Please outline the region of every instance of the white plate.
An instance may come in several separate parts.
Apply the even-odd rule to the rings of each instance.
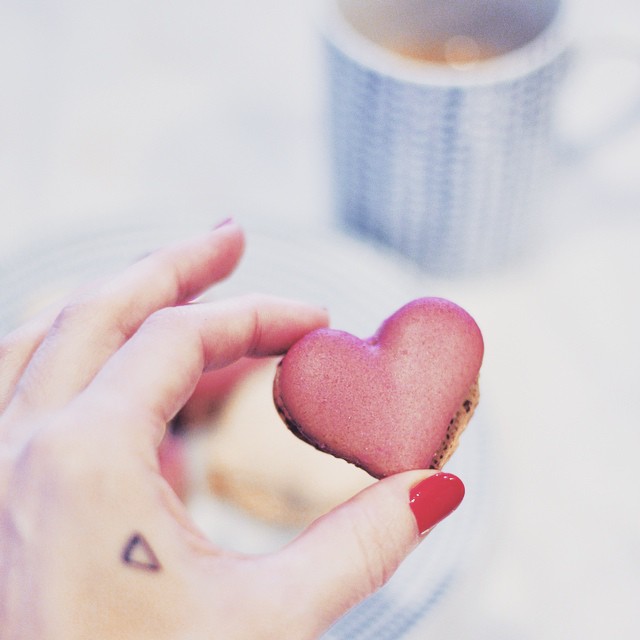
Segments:
[[[408,267],[352,239],[326,232],[303,232],[299,230],[271,233],[249,226],[246,254],[237,272],[214,290],[215,297],[255,291],[296,297],[319,303],[329,308],[334,326],[364,337],[374,332],[381,320],[412,298],[431,294],[422,288],[419,277]],[[482,549],[482,530],[486,529],[489,507],[487,497],[491,492],[488,460],[490,452],[489,435],[481,406],[447,469],[461,475],[468,492],[460,508],[436,529],[405,562],[386,586],[339,621],[325,636],[325,640],[392,639],[414,637],[436,613],[442,596],[466,573]],[[138,226],[68,237],[30,250],[0,265],[0,332],[5,332],[22,321],[40,298],[47,298],[83,281],[119,269],[143,254],[177,236],[188,235],[183,228],[144,223]],[[214,505],[209,497],[194,501],[194,516],[210,535],[239,547],[267,548],[283,541],[283,534]]]

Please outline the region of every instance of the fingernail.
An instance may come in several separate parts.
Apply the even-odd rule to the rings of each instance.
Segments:
[[[219,229],[233,222],[233,218],[230,217],[223,220],[214,226],[213,229],[214,231]]]
[[[464,497],[465,491],[463,483],[457,476],[446,473],[437,473],[422,480],[411,489],[409,503],[417,524],[420,535],[424,534],[449,515],[458,507]]]

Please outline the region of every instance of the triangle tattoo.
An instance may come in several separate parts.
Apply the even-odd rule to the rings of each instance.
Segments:
[[[161,567],[159,560],[144,537],[138,533],[134,533],[129,539],[122,553],[122,558],[125,563],[135,568],[151,571],[159,571]]]

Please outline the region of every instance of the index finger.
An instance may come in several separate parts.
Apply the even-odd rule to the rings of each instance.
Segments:
[[[135,408],[136,416],[141,411],[149,417],[148,426],[153,430],[162,429],[169,422],[188,400],[203,372],[208,369],[223,367],[245,356],[262,356],[282,354],[296,341],[310,331],[327,325],[328,317],[325,309],[290,300],[266,296],[246,296],[223,301],[167,308],[151,316],[138,331],[110,360],[92,382],[86,392],[93,398],[117,398],[120,406]]]

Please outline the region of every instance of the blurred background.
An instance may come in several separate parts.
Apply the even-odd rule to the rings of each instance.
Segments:
[[[595,43],[571,76],[557,109],[560,126],[573,141],[600,141],[560,168],[545,212],[546,243],[530,261],[487,277],[446,280],[419,275],[425,293],[449,296],[473,313],[486,336],[486,358],[482,376],[484,416],[490,427],[496,485],[488,539],[464,581],[442,602],[424,637],[497,639],[640,638],[637,604],[640,597],[640,433],[637,410],[640,375],[640,256],[640,4],[635,0],[574,0],[570,4],[570,30],[577,42]],[[243,222],[311,234],[313,229],[332,227],[324,123],[324,90],[321,52],[312,0],[155,1],[0,0],[0,283],[15,260],[52,238],[95,233],[129,222],[196,227],[232,216]],[[607,123],[619,120],[629,115],[620,131],[608,131]],[[608,49],[624,53],[616,60],[602,53]]]

